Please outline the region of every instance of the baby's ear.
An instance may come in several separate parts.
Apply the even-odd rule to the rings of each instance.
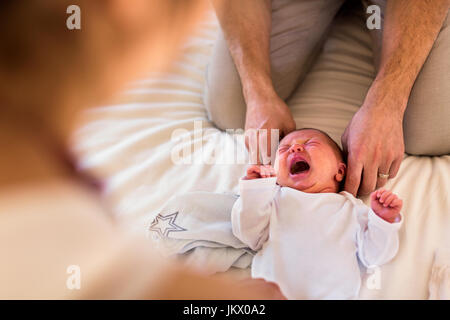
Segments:
[[[342,162],[340,162],[338,166],[338,171],[336,175],[335,176],[335,180],[338,182],[344,181],[343,180],[346,174],[346,164]]]

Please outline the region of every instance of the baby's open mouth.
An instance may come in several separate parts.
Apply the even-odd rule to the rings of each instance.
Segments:
[[[290,174],[294,175],[302,173],[307,172],[310,168],[309,164],[305,161],[304,160],[301,160],[293,162],[290,168]]]

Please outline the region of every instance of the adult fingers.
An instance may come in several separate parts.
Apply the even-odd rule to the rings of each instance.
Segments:
[[[380,177],[379,174],[388,174],[389,176],[391,165],[392,165],[392,161],[386,161],[378,168],[377,175],[377,180],[376,187],[377,189],[382,187],[387,183],[388,179],[388,177]]]
[[[294,129],[295,129],[295,124],[293,129],[290,127],[282,130],[274,128],[268,129],[261,129],[259,132],[259,147],[260,157],[262,160],[262,164],[266,165],[273,164],[275,156],[279,143],[280,139],[286,135]]]
[[[403,157],[398,157],[400,158],[395,159],[391,165],[389,173],[389,177],[390,179],[394,178],[397,174],[399,170],[401,163],[403,159]]]
[[[342,135],[341,138],[341,143],[343,151],[344,154],[348,154],[347,139],[348,137],[347,128]]]
[[[245,143],[248,151],[250,164],[260,164],[259,153],[259,148],[258,141],[259,139],[258,134],[258,130],[256,129],[250,128],[245,130]]]
[[[349,153],[348,162],[348,171],[347,176],[345,182],[344,190],[350,193],[355,196],[357,195],[357,192],[360,184],[362,171],[363,167],[362,168],[362,163],[358,161],[350,154]]]
[[[280,132],[281,135],[280,138],[285,136],[291,132],[295,130],[296,130],[296,123],[294,119],[292,118],[286,125],[285,129]]]
[[[372,201],[378,200],[377,199],[378,195],[378,191],[375,191],[371,193],[370,198]]]
[[[272,134],[271,129],[259,129],[258,132],[258,149],[259,159],[260,157],[262,165],[267,165],[271,163],[271,155],[272,147],[271,142]]]
[[[369,165],[371,166],[364,167],[363,170],[362,176],[363,176],[361,184],[359,190],[359,194],[364,195],[366,195],[375,190],[376,185],[377,181],[377,167],[375,166]]]
[[[279,132],[278,129],[264,129],[247,129],[245,133],[245,140],[246,146],[249,152],[250,163],[255,164],[260,164],[267,165],[272,162],[272,150],[275,151],[278,143]]]

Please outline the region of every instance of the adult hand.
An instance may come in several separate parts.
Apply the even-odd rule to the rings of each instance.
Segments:
[[[402,121],[403,113],[391,109],[391,112],[381,104],[366,103],[356,112],[346,129],[342,137],[342,144],[344,151],[347,155],[347,164],[348,170],[344,190],[356,196],[358,194],[365,195],[386,184],[387,178],[380,177],[379,174],[388,174],[390,179],[395,177],[399,169],[404,153],[404,143]]]
[[[256,159],[256,163],[260,163],[258,158],[262,157],[263,164],[270,164],[270,158],[272,154],[271,145],[271,129],[279,129],[279,139],[296,129],[296,124],[288,107],[285,102],[274,93],[267,96],[249,100],[247,103],[247,108],[245,128],[246,132],[250,129],[267,129],[267,139],[262,139],[266,136],[258,134],[252,139],[246,134],[246,145],[250,152],[250,153],[255,152]],[[265,146],[261,145],[266,142]]]

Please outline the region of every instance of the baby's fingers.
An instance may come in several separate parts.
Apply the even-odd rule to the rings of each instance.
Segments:
[[[263,165],[260,169],[261,175],[264,179],[265,178],[271,177],[275,175],[275,172],[272,166],[268,165],[264,166]]]
[[[376,195],[376,199],[380,199],[381,196],[386,190],[382,188],[379,189],[375,191]]]
[[[403,203],[401,199],[397,198],[395,199],[394,199],[390,205],[390,207],[395,208],[400,208],[402,207],[402,203]]]
[[[260,174],[260,167],[257,165],[253,165],[247,168],[247,174],[257,173]]]
[[[395,194],[391,193],[386,197],[386,198],[383,203],[383,206],[386,207],[387,207],[397,198]]]
[[[276,174],[275,170],[272,166],[268,166],[269,172],[269,176],[273,177],[277,175]]]
[[[255,165],[253,165],[249,167],[248,166],[246,176],[242,179],[246,180],[257,179],[261,177],[259,167]]]
[[[391,192],[387,190],[383,190],[383,191],[379,199],[380,203],[385,203],[386,199],[392,194]]]

